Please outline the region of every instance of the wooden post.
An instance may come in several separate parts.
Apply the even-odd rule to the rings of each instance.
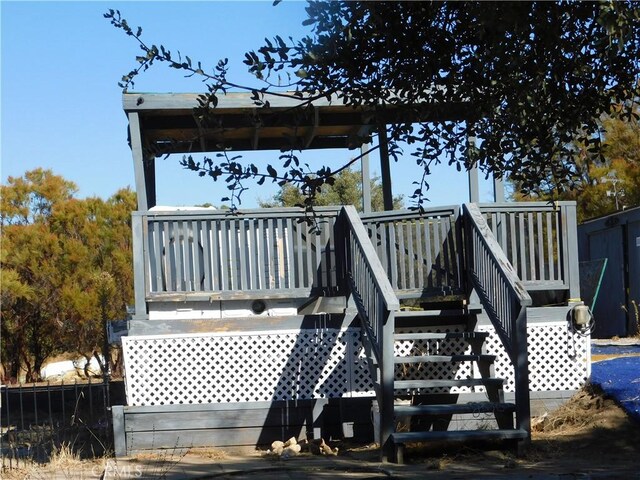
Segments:
[[[570,302],[580,302],[579,264],[578,253],[577,222],[576,202],[563,202],[561,206],[561,218],[563,254],[563,263],[565,282],[569,287],[569,298]]]
[[[137,200],[139,211],[146,211],[149,207],[148,202],[146,172],[144,152],[142,147],[141,128],[138,113],[133,112],[128,114],[129,122],[129,129],[130,141],[134,165]]]
[[[349,289],[348,284],[348,269],[347,236],[348,227],[345,224],[347,220],[346,220],[343,207],[337,217],[334,225],[332,234],[334,243],[336,280],[338,291],[343,295],[348,296]]]
[[[155,160],[155,156],[152,154],[147,154],[144,160],[144,167],[145,187],[147,199],[147,207],[150,208],[156,206],[156,183]]]
[[[395,324],[394,312],[390,312],[384,324],[380,338],[382,354],[382,362],[380,376],[381,403],[379,406],[380,426],[381,461],[384,462],[394,461],[394,446],[391,436],[394,431],[394,331]]]
[[[522,455],[530,443],[531,427],[531,417],[530,396],[528,350],[527,343],[527,311],[526,307],[522,307],[515,326],[515,338],[513,342],[514,356],[514,369],[516,412],[516,428],[528,432],[527,438],[518,442],[518,454]]]
[[[494,203],[501,203],[505,202],[505,195],[504,182],[501,176],[494,176]]]
[[[379,122],[378,125],[378,138],[380,150],[381,174],[383,193],[384,210],[387,211],[393,210],[393,202],[391,178],[389,159],[388,140],[386,130],[386,124]]]
[[[362,206],[364,214],[372,212],[371,197],[371,186],[369,156],[368,152],[365,151],[369,149],[370,144],[366,144],[361,147],[361,170],[362,192]]]
[[[132,237],[133,253],[135,313],[136,319],[146,318],[147,313],[146,298],[149,289],[145,266],[147,261],[144,242],[146,237],[144,233],[145,227],[145,218],[141,212],[134,212],[132,216]]]
[[[469,201],[472,203],[477,203],[480,201],[479,194],[479,174],[477,166],[474,160],[473,165],[469,168],[468,172],[469,192]],[[468,161],[470,161],[470,150],[475,149],[475,136],[468,135],[467,140],[467,151]]]
[[[124,414],[124,406],[120,405],[115,405],[111,407],[112,413],[112,421],[114,445],[114,451],[116,458],[127,456],[126,441],[126,436]]]

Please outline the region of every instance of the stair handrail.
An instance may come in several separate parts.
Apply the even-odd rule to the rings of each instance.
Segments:
[[[346,279],[349,283],[349,289],[354,298],[358,311],[371,334],[374,341],[374,351],[378,362],[382,360],[380,348],[384,333],[384,327],[392,316],[393,312],[399,310],[399,301],[363,224],[354,206],[343,206],[341,213],[345,228],[344,234],[345,272]]]
[[[463,205],[463,210],[466,235],[466,266],[472,284],[475,288],[487,315],[495,328],[502,343],[514,366],[517,427],[530,433],[530,417],[528,365],[527,330],[526,308],[532,305],[532,300],[524,285],[491,231],[478,205],[473,203]]]
[[[383,459],[390,454],[391,435],[393,431],[394,359],[394,342],[395,314],[400,308],[400,304],[387,275],[358,213],[353,206],[344,206],[340,212],[341,225],[344,230],[342,236],[343,242],[341,250],[343,271],[341,272],[356,306],[362,326],[364,344],[370,370],[374,374],[374,384],[379,407],[380,421],[380,443],[382,447]]]
[[[471,281],[477,292],[512,361],[516,360],[515,355],[520,350],[518,342],[518,321],[526,322],[526,318],[522,318],[521,314],[526,307],[532,305],[532,300],[525,287],[491,231],[478,206],[472,203],[463,205],[467,229],[467,252],[466,265]]]

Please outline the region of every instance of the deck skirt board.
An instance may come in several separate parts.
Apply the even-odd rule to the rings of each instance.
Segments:
[[[285,440],[293,436],[300,440],[307,438],[335,438],[345,436],[360,442],[369,442],[373,434],[371,420],[371,397],[361,398],[263,402],[245,402],[230,404],[172,405],[115,407],[114,416],[122,426],[114,432],[119,449],[117,455],[129,455],[144,451],[212,446],[221,447],[246,446],[268,446],[275,440]]]

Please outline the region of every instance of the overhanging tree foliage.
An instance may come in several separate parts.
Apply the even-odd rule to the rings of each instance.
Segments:
[[[200,116],[217,105],[218,97],[233,88],[251,91],[257,105],[268,106],[270,95],[293,95],[301,100],[301,109],[317,97],[335,95],[346,105],[369,107],[389,136],[390,154],[397,159],[401,141],[410,145],[412,158],[424,173],[412,198],[416,207],[422,206],[432,165],[445,161],[459,169],[478,166],[488,175],[509,176],[526,192],[533,190],[543,179],[555,186],[571,183],[580,153],[575,147],[576,139],[595,155],[602,154],[602,117],[605,113],[629,122],[639,120],[632,110],[640,95],[640,6],[634,1],[612,2],[309,2],[305,24],[311,26],[313,34],[297,41],[277,36],[256,51],[247,53],[245,62],[258,81],[256,86],[243,86],[228,80],[227,60],[222,60],[211,70],[162,46],[148,45],[141,40],[142,29],[132,29],[117,11],[110,10],[105,17],[138,41],[142,54],[137,57],[137,67],[123,77],[120,85],[127,91],[139,73],[160,62],[191,75],[202,77],[208,90],[200,97]],[[202,162],[184,160],[183,166],[215,178],[224,177],[234,190],[241,179],[252,178],[295,183],[310,197],[319,192],[323,183],[331,183],[335,172],[325,168],[312,172],[303,170],[291,154],[281,156],[282,165],[245,165],[237,158],[206,159]],[[390,106],[403,105],[414,113],[393,119],[386,116]],[[445,109],[463,105],[464,112],[451,118]],[[294,94],[282,92],[283,87],[294,90]]]

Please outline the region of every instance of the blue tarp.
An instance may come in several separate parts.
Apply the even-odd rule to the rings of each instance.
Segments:
[[[635,420],[640,421],[640,357],[621,357],[597,362],[592,364],[592,369],[591,382],[601,387],[605,393],[614,398],[621,407]],[[622,353],[617,350],[616,353]]]

